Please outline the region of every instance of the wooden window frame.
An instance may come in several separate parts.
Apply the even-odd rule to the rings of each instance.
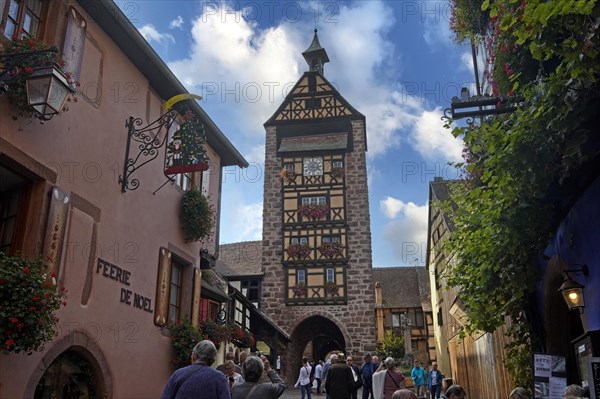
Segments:
[[[328,282],[335,283],[335,269],[333,268],[327,268],[326,271],[325,281]],[[331,276],[331,280],[330,278]]]
[[[37,31],[31,35],[25,32],[23,28],[24,23],[27,12],[30,8],[27,6],[28,0],[6,0],[6,3],[1,11],[0,29],[3,40],[11,40],[14,35],[22,34],[22,36],[29,37],[35,39],[41,38],[44,31],[48,12],[49,1],[39,0],[41,4],[41,8],[39,15],[33,14],[38,20],[38,24]],[[16,19],[10,17],[10,10],[14,3],[19,3],[19,9],[16,16]],[[12,33],[7,36],[6,30],[9,20],[9,19],[15,23],[15,27]]]
[[[297,269],[296,278],[296,284],[307,284],[307,274],[305,269]],[[300,279],[300,275],[302,275],[302,280]]]

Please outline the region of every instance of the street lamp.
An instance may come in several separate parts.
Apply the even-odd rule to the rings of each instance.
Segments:
[[[21,75],[24,63],[35,65],[31,74],[25,78],[26,83],[27,103],[32,109],[38,119],[45,120],[50,120],[53,116],[62,112],[69,96],[73,92],[66,77],[61,71],[59,66],[53,63],[44,63],[44,54],[58,53],[56,46],[46,50],[30,51],[0,55],[0,63],[2,67],[0,71],[0,95],[11,91],[10,81]]]
[[[569,310],[578,309],[580,313],[582,313],[585,305],[583,293],[583,289],[585,286],[578,282],[572,279],[569,273],[583,274],[584,276],[588,276],[588,266],[583,264],[580,268],[574,269],[570,269],[563,271],[565,278],[563,283],[557,291],[561,292]]]

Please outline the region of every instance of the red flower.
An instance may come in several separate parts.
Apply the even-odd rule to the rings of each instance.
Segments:
[[[20,321],[16,318],[12,317],[11,319],[10,317],[10,321],[13,323],[17,323]]]
[[[14,345],[14,341],[13,339],[9,339],[5,341],[5,345],[7,346],[11,346]]]
[[[26,274],[29,274],[30,272],[30,271],[29,267],[25,267],[21,270]]]
[[[17,326],[18,329],[22,329],[25,325],[24,323],[19,323]]]
[[[40,298],[36,296],[32,297],[32,299],[35,303],[36,302],[40,301]]]

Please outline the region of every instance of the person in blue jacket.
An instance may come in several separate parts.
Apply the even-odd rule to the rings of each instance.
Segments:
[[[415,392],[418,398],[425,396],[425,392],[426,376],[425,370],[420,365],[420,360],[415,360],[415,364],[411,372],[411,377],[413,381],[415,389]]]
[[[438,369],[438,365],[435,361],[432,364],[432,370],[429,371],[427,380],[430,391],[431,399],[439,399],[440,397],[443,377],[441,372]]]
[[[364,362],[361,366],[360,370],[362,375],[363,382],[362,393],[362,399],[369,399],[369,395],[373,399],[372,380],[373,374],[376,369],[372,361],[370,353],[365,353],[363,357]]]

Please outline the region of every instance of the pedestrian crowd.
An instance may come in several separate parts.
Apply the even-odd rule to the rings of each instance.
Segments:
[[[326,399],[358,399],[358,390],[362,388],[361,399],[466,399],[466,391],[459,385],[451,385],[443,391],[445,380],[436,363],[431,361],[427,371],[422,367],[419,360],[415,360],[410,376],[413,382],[413,389],[407,389],[404,375],[398,370],[395,359],[387,357],[380,363],[378,357],[364,354],[362,363],[359,367],[352,357],[333,352],[327,362],[319,361],[312,364],[307,357],[303,357],[295,387],[299,387],[301,399],[312,399],[312,389],[316,380],[316,395],[326,394]],[[160,399],[190,399],[200,397],[204,399],[278,399],[287,387],[265,356],[250,356],[245,352],[240,353],[240,365],[234,364],[234,356],[232,352],[226,353],[226,362],[215,368],[211,367],[217,357],[217,349],[211,341],[204,340],[195,345],[191,353],[191,364],[175,371],[169,378]],[[584,399],[589,397],[589,391],[577,385],[570,385],[564,389],[563,399]],[[518,386],[510,394],[508,399],[531,399],[528,390]]]

